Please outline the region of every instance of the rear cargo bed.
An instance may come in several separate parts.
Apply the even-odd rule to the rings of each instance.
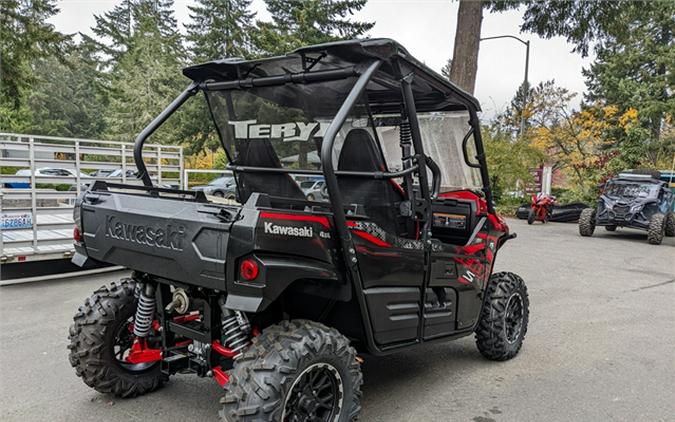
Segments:
[[[80,208],[82,236],[85,255],[96,260],[127,267],[131,269],[182,282],[188,282],[215,289],[225,289],[225,262],[229,230],[239,211],[238,207],[217,205],[206,202],[161,196],[155,192],[134,193],[96,189],[84,194]]]

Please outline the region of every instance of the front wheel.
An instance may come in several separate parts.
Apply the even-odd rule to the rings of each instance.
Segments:
[[[675,236],[675,213],[671,212],[670,211],[667,215],[665,225],[665,235],[669,237],[671,237]]]
[[[69,330],[70,350],[69,359],[77,374],[89,386],[102,393],[111,393],[119,397],[133,397],[147,393],[157,389],[166,381],[166,377],[162,374],[159,362],[131,364],[126,359],[132,349],[133,341],[133,320],[137,305],[134,295],[135,283],[131,280],[125,279],[108,287],[104,286],[97,290],[79,309]]]
[[[481,354],[489,360],[502,361],[510,359],[517,355],[522,346],[527,330],[529,318],[529,299],[526,286],[522,278],[511,272],[501,272],[492,275],[489,281],[484,304],[476,331],[476,344]]]
[[[536,212],[534,208],[530,208],[528,215],[527,221],[529,225],[532,225],[534,222],[536,218]]]
[[[315,322],[304,320],[292,320],[269,327],[260,335],[254,338],[251,346],[236,360],[230,374],[229,382],[225,385],[226,395],[221,401],[223,405],[221,416],[223,421],[330,421],[345,422],[354,420],[360,411],[362,376],[355,349],[350,346],[348,339],[336,330]]]
[[[660,213],[652,215],[649,223],[648,232],[648,243],[657,245],[661,244],[665,233],[666,219],[665,215]]]
[[[595,229],[595,209],[591,208],[586,208],[582,210],[579,219],[579,232],[581,236],[587,237],[592,236]]]

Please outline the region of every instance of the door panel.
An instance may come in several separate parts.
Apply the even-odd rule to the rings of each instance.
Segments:
[[[420,320],[420,288],[406,287],[378,287],[364,290],[374,334],[375,341],[380,345],[384,345],[412,340],[416,339]]]

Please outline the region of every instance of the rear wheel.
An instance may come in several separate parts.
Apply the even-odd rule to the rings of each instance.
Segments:
[[[651,217],[648,229],[648,243],[656,245],[661,244],[665,233],[666,223],[666,216],[660,213],[656,213]]]
[[[308,194],[306,198],[309,201],[314,201],[315,199],[314,195],[312,194]]]
[[[616,225],[607,225],[609,226],[605,226],[605,230],[608,231],[612,232],[616,231],[617,227]]]
[[[595,229],[595,210],[592,208],[586,208],[582,210],[579,219],[579,232],[581,236],[587,237],[592,236]]]
[[[528,215],[527,221],[529,225],[533,224],[536,218],[536,213],[534,208],[530,208]]]
[[[665,235],[671,237],[675,236],[675,213],[671,212],[667,214],[665,225]]]
[[[218,191],[214,191],[216,192],[213,192],[213,196],[220,197],[218,198],[223,198],[224,196],[223,192]]]
[[[527,331],[529,316],[529,300],[526,286],[522,278],[511,272],[501,272],[491,275],[486,294],[487,295],[476,331],[476,341],[478,349],[483,356],[490,360],[503,361],[513,358],[520,350]]]
[[[125,360],[131,350],[133,342],[133,320],[137,305],[134,295],[135,283],[131,280],[123,280],[117,283],[112,283],[110,287],[103,286],[87,299],[74,317],[74,323],[69,329],[70,349],[69,359],[77,374],[89,386],[102,393],[111,393],[120,397],[133,397],[150,392],[160,387],[168,379],[161,373],[159,362],[131,364]]]
[[[293,320],[269,327],[253,340],[253,344],[234,362],[229,381],[225,386],[226,396],[220,401],[223,405],[221,416],[224,421],[331,421],[344,422],[354,420],[360,411],[360,404],[362,377],[360,366],[356,359],[356,351],[349,345],[349,341],[336,330],[315,322],[303,320]]]

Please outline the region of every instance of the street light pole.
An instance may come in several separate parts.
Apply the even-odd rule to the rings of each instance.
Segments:
[[[526,46],[525,68],[524,77],[524,89],[525,87],[523,102],[523,110],[521,110],[521,117],[519,133],[519,137],[523,138],[525,129],[525,113],[524,113],[528,98],[529,92],[529,85],[528,78],[529,66],[530,44],[529,40],[525,41],[518,37],[511,35],[501,35],[499,36],[495,36],[482,38],[478,41],[493,40],[491,39],[510,38],[515,39]]]

